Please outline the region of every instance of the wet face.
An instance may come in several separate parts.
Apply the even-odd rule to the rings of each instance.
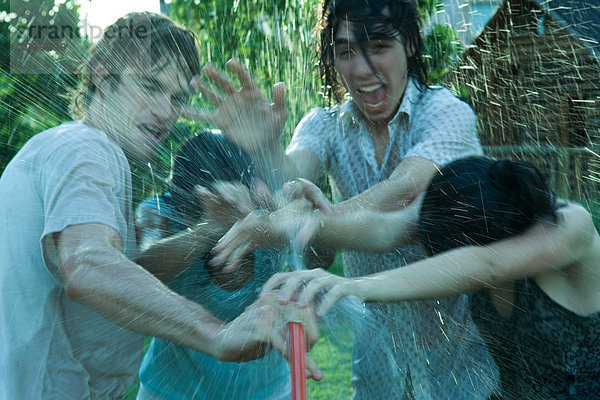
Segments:
[[[123,150],[130,161],[148,162],[155,156],[160,146],[164,142],[179,116],[183,105],[187,103],[191,94],[185,74],[178,69],[176,62],[170,61],[165,65],[157,65],[148,71],[135,71],[126,68],[117,85],[108,85],[104,87],[103,117],[105,131]]]
[[[407,54],[404,46],[398,39],[371,37],[369,41],[365,43],[363,53],[354,35],[354,27],[352,22],[343,21],[339,24],[335,37],[335,60],[334,65],[354,103],[367,121],[375,123],[380,122],[387,123],[393,118],[398,109],[408,82]]]

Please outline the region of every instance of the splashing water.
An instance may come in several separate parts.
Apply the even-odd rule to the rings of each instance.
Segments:
[[[427,58],[437,70],[431,77],[450,87],[473,107],[478,117],[479,134],[488,155],[531,161],[540,166],[559,195],[583,203],[599,221],[600,195],[600,83],[599,42],[600,7],[593,2],[557,1],[534,1],[535,7],[525,10],[513,10],[510,2],[449,0],[434,6],[428,22]],[[67,94],[76,87],[75,71],[89,51],[90,43],[72,32],[78,31],[77,2],[69,1],[5,1],[0,3],[0,169],[4,167],[29,138],[35,134],[69,119]],[[286,83],[290,114],[283,140],[287,143],[296,124],[312,107],[324,105],[314,55],[312,30],[316,20],[317,1],[234,2],[174,0],[170,3],[172,17],[197,32],[204,59],[220,66],[231,57],[240,57],[264,89],[281,80]],[[365,358],[355,357],[353,368],[365,371],[373,377],[372,387],[388,388],[391,381],[404,386],[405,366],[398,362],[398,353],[422,340],[419,334],[412,334],[413,344],[390,332],[420,332],[430,326],[425,319],[435,322],[437,340],[443,342],[462,327],[453,327],[443,303],[432,301],[429,311],[419,312],[419,305],[402,304],[364,305],[356,298],[345,298],[321,319],[323,338],[310,353],[325,374],[324,382],[308,382],[308,399],[350,399],[353,390],[350,384],[353,343],[363,343]],[[179,122],[151,164],[132,165],[134,204],[163,192],[170,177],[174,155],[187,137],[205,127],[202,122]],[[445,19],[456,25],[456,32],[433,30],[433,24]],[[301,256],[291,249],[287,263],[293,270],[302,268]],[[35,36],[55,32],[62,41],[35,41]],[[472,379],[491,382],[493,378],[475,370]],[[125,108],[117,123],[127,124],[130,117]],[[196,96],[192,103],[199,107],[208,105],[205,99]],[[335,193],[336,189],[330,180],[319,182]],[[35,287],[8,289],[25,290],[36,296]],[[128,99],[133,105],[139,96],[135,93]],[[134,399],[136,389],[132,388],[127,396]],[[503,20],[501,13],[515,17]],[[395,398],[393,393],[387,392],[385,398]],[[141,144],[133,142],[127,144],[133,148]],[[341,274],[339,262],[333,268]],[[428,353],[418,354],[427,360]],[[474,364],[484,361],[471,359]]]

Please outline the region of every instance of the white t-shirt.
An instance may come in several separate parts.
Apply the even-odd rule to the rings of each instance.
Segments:
[[[133,259],[136,249],[131,200],[131,174],[129,164],[122,150],[102,132],[77,122],[68,122],[34,136],[10,162],[0,179],[0,316],[0,399],[112,399],[123,395],[135,377],[141,357],[142,337],[109,321],[91,309],[67,298],[57,264],[57,257],[52,234],[63,231],[67,226],[86,223],[99,223],[112,227],[122,236],[125,255]]]

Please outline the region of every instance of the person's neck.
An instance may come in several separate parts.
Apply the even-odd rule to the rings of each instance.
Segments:
[[[94,95],[81,121],[82,123],[105,133],[107,137],[121,147],[128,161],[132,167],[136,168],[140,162],[145,167],[146,163],[137,160],[130,155],[121,145],[113,135],[113,132],[109,129],[110,125],[107,120],[105,115],[103,103]]]
[[[386,137],[389,135],[388,126],[389,121],[385,120],[387,121],[377,121],[375,122],[371,121],[367,121],[367,127],[372,137]]]
[[[110,137],[110,134],[106,128],[106,126],[102,112],[102,105],[94,95],[85,113],[81,122],[93,128],[103,131],[106,135]]]

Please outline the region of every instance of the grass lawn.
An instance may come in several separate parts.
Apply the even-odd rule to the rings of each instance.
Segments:
[[[307,399],[316,400],[325,400],[338,399],[342,400],[351,399],[353,392],[350,382],[351,370],[352,333],[347,329],[335,331],[332,336],[329,332],[325,337],[321,338],[313,348],[311,352],[311,356],[323,372],[324,376],[323,380],[319,382],[309,380],[307,384]]]

